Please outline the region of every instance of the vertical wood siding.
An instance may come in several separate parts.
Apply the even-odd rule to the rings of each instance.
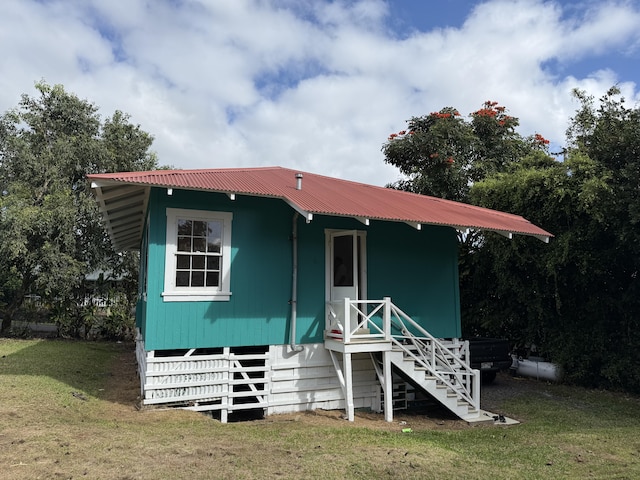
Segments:
[[[148,292],[140,324],[147,350],[263,345],[280,345],[289,343],[291,283],[291,237],[293,210],[281,200],[239,196],[233,201],[223,194],[174,190],[170,197],[164,189],[153,188],[149,204],[150,210]],[[396,304],[438,337],[460,337],[456,238],[454,229],[444,227],[425,227],[420,232],[405,224],[375,221],[368,227],[355,220],[336,217],[316,216],[310,224],[299,218],[298,227],[298,278],[297,343],[321,343],[325,308],[325,228],[367,230],[368,298],[390,296]],[[166,220],[166,207],[233,212],[232,231],[231,298],[228,302],[163,302]]]

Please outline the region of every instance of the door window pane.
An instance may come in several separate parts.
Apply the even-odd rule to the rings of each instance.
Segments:
[[[346,236],[338,236],[334,238],[334,286],[353,286],[354,282],[353,267],[353,238],[350,234]]]

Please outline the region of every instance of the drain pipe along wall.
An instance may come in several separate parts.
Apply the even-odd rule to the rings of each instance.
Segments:
[[[298,269],[297,234],[297,222],[299,215],[296,211],[293,216],[292,227],[292,293],[290,302],[291,306],[290,338],[290,348],[295,352],[300,352],[304,350],[304,346],[296,344],[297,304],[297,283]]]

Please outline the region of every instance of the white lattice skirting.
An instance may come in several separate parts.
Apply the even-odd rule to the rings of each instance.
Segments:
[[[146,351],[142,339],[138,338],[136,352],[143,405],[159,405],[203,411],[220,411],[221,421],[226,422],[228,414],[238,410],[262,408],[266,415],[318,409],[341,409],[345,407],[344,395],[330,356],[323,343],[305,345],[303,352],[293,352],[288,345],[273,345],[260,348],[225,348],[204,350],[172,351]],[[369,354],[362,354],[353,356],[353,386],[355,407],[380,411],[380,387]]]

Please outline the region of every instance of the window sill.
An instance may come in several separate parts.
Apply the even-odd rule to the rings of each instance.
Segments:
[[[231,296],[231,292],[209,292],[187,291],[174,292],[171,291],[167,292],[162,292],[163,302],[186,302],[205,301],[209,302],[216,301],[229,301]]]

